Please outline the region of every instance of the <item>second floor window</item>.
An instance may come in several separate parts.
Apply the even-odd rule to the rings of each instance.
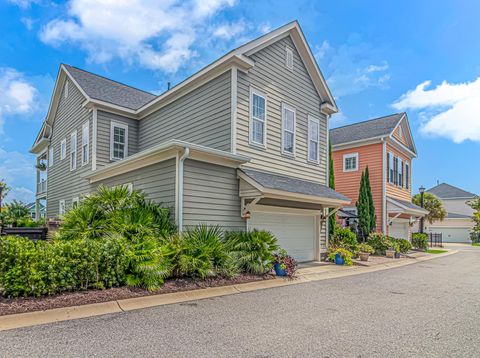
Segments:
[[[407,161],[405,164],[405,188],[408,189],[409,189],[409,175],[410,177],[409,170],[409,164]]]
[[[60,158],[61,160],[65,159],[66,155],[66,139],[64,139],[61,141],[60,148]]]
[[[89,161],[89,122],[86,122],[82,127],[82,150],[81,154],[82,160],[82,166],[88,163]]]
[[[124,124],[112,122],[111,127],[111,160],[117,160],[124,159],[128,154],[128,126]]]
[[[256,91],[252,91],[251,96],[251,122],[250,124],[251,128],[250,139],[251,143],[260,145],[265,147],[266,134],[265,130],[266,122],[266,97],[258,92]]]
[[[406,187],[408,190],[409,172],[409,168],[408,163],[405,163],[405,170],[404,167],[404,163],[402,158],[396,156],[392,153],[387,153],[387,175],[388,183],[402,187]],[[406,176],[404,176],[404,171],[405,173]]]
[[[70,170],[75,170],[76,168],[76,164],[77,144],[77,132],[75,131],[71,134],[70,147]]]
[[[66,208],[65,205],[65,200],[60,200],[59,203],[59,215],[64,215],[66,210],[64,209]]]
[[[295,109],[284,104],[282,106],[282,153],[293,155],[295,150],[295,129],[296,113]]]
[[[351,153],[349,154],[345,154],[343,157],[343,171],[346,172],[353,171],[357,171],[358,169],[358,153]]]
[[[51,167],[53,166],[54,160],[54,148],[52,147],[50,147],[48,153],[48,166]]]
[[[319,133],[320,127],[319,120],[310,116],[308,119],[308,160],[317,163],[319,162]]]

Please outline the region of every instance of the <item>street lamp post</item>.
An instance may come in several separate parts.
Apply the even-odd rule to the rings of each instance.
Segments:
[[[422,185],[419,189],[420,195],[420,205],[423,209],[424,207],[424,193],[425,189]],[[424,233],[424,218],[423,215],[420,219],[420,233]]]

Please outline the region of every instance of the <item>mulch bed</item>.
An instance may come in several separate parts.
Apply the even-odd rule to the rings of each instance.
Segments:
[[[6,298],[0,297],[0,316],[28,312],[46,310],[56,308],[75,306],[145,296],[200,289],[230,285],[271,279],[275,276],[269,275],[262,276],[242,274],[233,279],[219,278],[208,278],[204,280],[196,280],[189,278],[182,278],[167,280],[163,286],[158,290],[153,292],[139,288],[125,287],[112,288],[103,290],[90,290],[74,292],[67,292],[56,295],[37,298],[32,297],[22,298]]]

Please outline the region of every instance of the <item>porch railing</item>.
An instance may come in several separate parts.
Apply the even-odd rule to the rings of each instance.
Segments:
[[[46,180],[42,179],[41,181],[37,183],[37,194],[42,194],[46,193],[47,188],[47,184]]]

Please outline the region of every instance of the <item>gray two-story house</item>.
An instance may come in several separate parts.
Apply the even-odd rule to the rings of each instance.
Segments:
[[[351,200],[327,187],[328,169],[328,117],[337,111],[335,102],[297,22],[292,22],[230,52],[161,95],[154,95],[68,65],[61,65],[47,116],[31,150],[46,167],[37,166],[37,204],[46,200],[47,218],[58,218],[99,185],[127,185],[145,192],[149,198],[170,207],[180,230],[201,223],[219,225],[228,230],[265,229],[275,233],[281,246],[300,261],[319,259],[326,250],[328,208],[339,208]]]

